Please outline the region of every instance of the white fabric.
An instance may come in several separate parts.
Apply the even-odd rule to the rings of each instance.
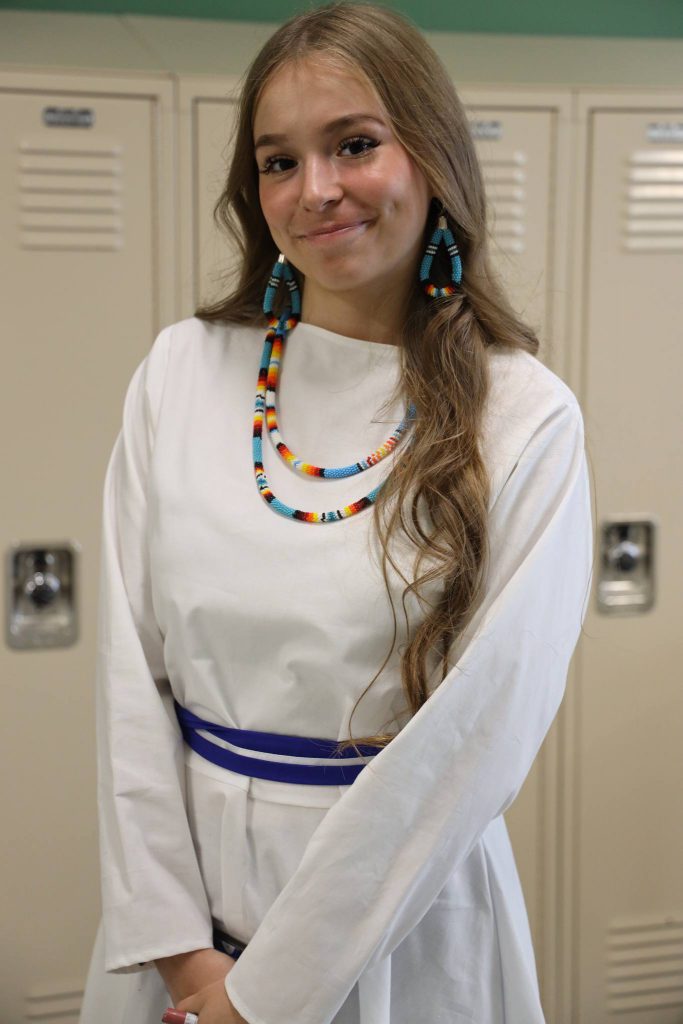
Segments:
[[[97,679],[103,918],[88,981],[82,1024],[155,1024],[167,995],[156,971],[138,966],[155,958],[211,945],[211,917],[249,945],[225,980],[230,998],[250,1024],[540,1024],[543,1020],[526,909],[503,816],[519,790],[561,702],[569,663],[585,613],[591,576],[592,530],[581,412],[572,391],[527,352],[491,352],[491,389],[484,422],[483,449],[492,484],[490,515],[491,564],[484,601],[451,657],[452,670],[415,717],[404,715],[398,656],[406,634],[399,578],[390,575],[398,632],[395,654],[354,711],[353,736],[403,729],[349,787],[308,786],[254,779],[218,768],[184,747],[172,708],[172,698],[202,717],[239,728],[334,738],[348,737],[350,713],[392,645],[393,621],[371,525],[372,509],[332,525],[289,521],[273,512],[256,492],[251,451],[253,404],[264,332],[253,328],[207,325],[193,318],[164,329],[132,378],[105,483]],[[399,349],[299,324],[287,341],[279,394],[281,434],[299,457],[333,467],[365,456],[389,436],[405,412],[399,403],[377,416],[399,373]],[[299,476],[281,462],[264,437],[264,466],[275,494],[292,506],[319,511],[340,507],[368,492],[388,473],[394,455],[358,476],[336,482]],[[407,601],[410,624],[422,613],[416,600]]]

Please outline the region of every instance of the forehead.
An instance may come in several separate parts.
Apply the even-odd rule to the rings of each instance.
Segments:
[[[350,113],[367,113],[388,122],[386,112],[375,90],[361,72],[339,66],[321,59],[316,60],[308,58],[287,63],[274,72],[264,86],[256,106],[254,118],[254,138],[263,133],[295,134],[297,130],[321,128],[329,121]]]

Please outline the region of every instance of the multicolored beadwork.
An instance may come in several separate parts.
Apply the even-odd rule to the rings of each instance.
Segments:
[[[288,518],[313,523],[338,521],[356,514],[374,503],[381,487],[380,485],[368,494],[349,505],[325,512],[309,512],[290,507],[275,496],[269,485],[263,466],[263,428],[268,370],[273,342],[276,337],[280,338],[297,323],[298,319],[290,316],[271,320],[265,342],[260,367],[255,406],[253,437],[253,456],[255,475],[259,492],[275,511]]]
[[[284,280],[289,291],[291,304],[289,311],[298,321],[301,311],[301,301],[299,288],[291,268],[287,262],[284,254],[280,253],[271,273],[264,297],[263,308],[265,315],[272,315],[274,303],[280,281]]]
[[[437,226],[427,247],[420,268],[420,280],[427,294],[434,299],[455,294],[455,286],[462,281],[462,266],[458,248],[452,233],[448,226],[445,214],[442,212],[438,219]],[[443,242],[451,262],[451,277],[452,283],[443,287],[438,287],[429,280],[434,258],[439,246]]]
[[[280,368],[284,354],[287,331],[281,335],[276,333],[273,339],[266,380],[266,402],[265,406],[266,422],[274,446],[284,461],[294,470],[302,474],[332,479],[346,478],[362,472],[381,461],[393,451],[415,416],[415,407],[411,404],[405,417],[387,440],[374,451],[356,462],[340,467],[322,467],[305,462],[293,453],[280,434],[277,421],[276,399]]]
[[[405,417],[384,444],[361,460],[343,467],[321,467],[302,461],[289,449],[279,432],[277,424],[276,396],[280,370],[288,334],[301,319],[301,298],[295,276],[284,255],[280,254],[269,279],[264,298],[263,309],[269,320],[259,372],[255,404],[253,432],[253,455],[255,475],[260,494],[273,509],[286,517],[306,522],[332,522],[355,515],[375,502],[382,484],[350,505],[327,512],[307,512],[290,507],[276,497],[270,488],[263,467],[263,425],[264,417],[276,451],[291,468],[305,475],[340,479],[363,472],[389,455],[395,448],[415,417],[415,407],[411,402]],[[420,268],[420,280],[428,297],[437,298],[453,295],[462,279],[462,265],[458,248],[442,208],[435,230],[426,249]],[[451,283],[439,288],[429,279],[435,255],[443,242],[451,263]],[[279,285],[284,281],[289,292],[290,306],[280,318],[273,315],[274,304]]]
[[[275,511],[286,517],[312,523],[337,521],[355,515],[374,503],[381,488],[381,484],[366,495],[349,505],[326,512],[306,512],[287,505],[276,497],[270,488],[263,467],[263,426],[264,418],[277,452],[290,467],[304,474],[337,479],[357,474],[376,464],[393,451],[415,416],[415,407],[411,404],[405,417],[387,441],[372,453],[361,460],[343,467],[330,468],[315,466],[297,458],[281,438],[277,426],[276,398],[279,373],[288,333],[300,320],[300,293],[291,269],[281,254],[269,280],[263,304],[264,311],[270,318],[260,365],[255,403],[253,433],[253,456],[255,475],[259,492]],[[292,300],[292,306],[279,319],[273,315],[273,307],[278,285],[283,279],[286,283]]]

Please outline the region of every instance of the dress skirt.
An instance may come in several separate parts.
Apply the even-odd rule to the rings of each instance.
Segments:
[[[391,954],[362,974],[333,1019],[333,1024],[413,1024],[421,1019],[433,1024],[540,1024],[544,1021],[539,998],[533,949],[524,900],[504,817],[494,819],[465,862],[452,875],[424,917]],[[185,752],[188,814],[215,924],[246,943],[295,871],[312,836],[327,811],[347,787],[296,785],[252,778],[213,765],[189,749]],[[163,1011],[173,1004],[155,967],[135,973],[107,974],[104,970],[104,941],[100,924],[91,963],[80,1024],[159,1024]],[[437,1000],[440,991],[451,993],[441,1006]]]

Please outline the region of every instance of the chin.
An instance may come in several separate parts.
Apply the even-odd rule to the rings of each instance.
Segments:
[[[351,292],[362,290],[373,286],[374,278],[366,278],[352,277],[344,278],[338,275],[329,279],[323,279],[318,275],[314,278],[308,278],[314,286],[329,294],[340,295]]]

